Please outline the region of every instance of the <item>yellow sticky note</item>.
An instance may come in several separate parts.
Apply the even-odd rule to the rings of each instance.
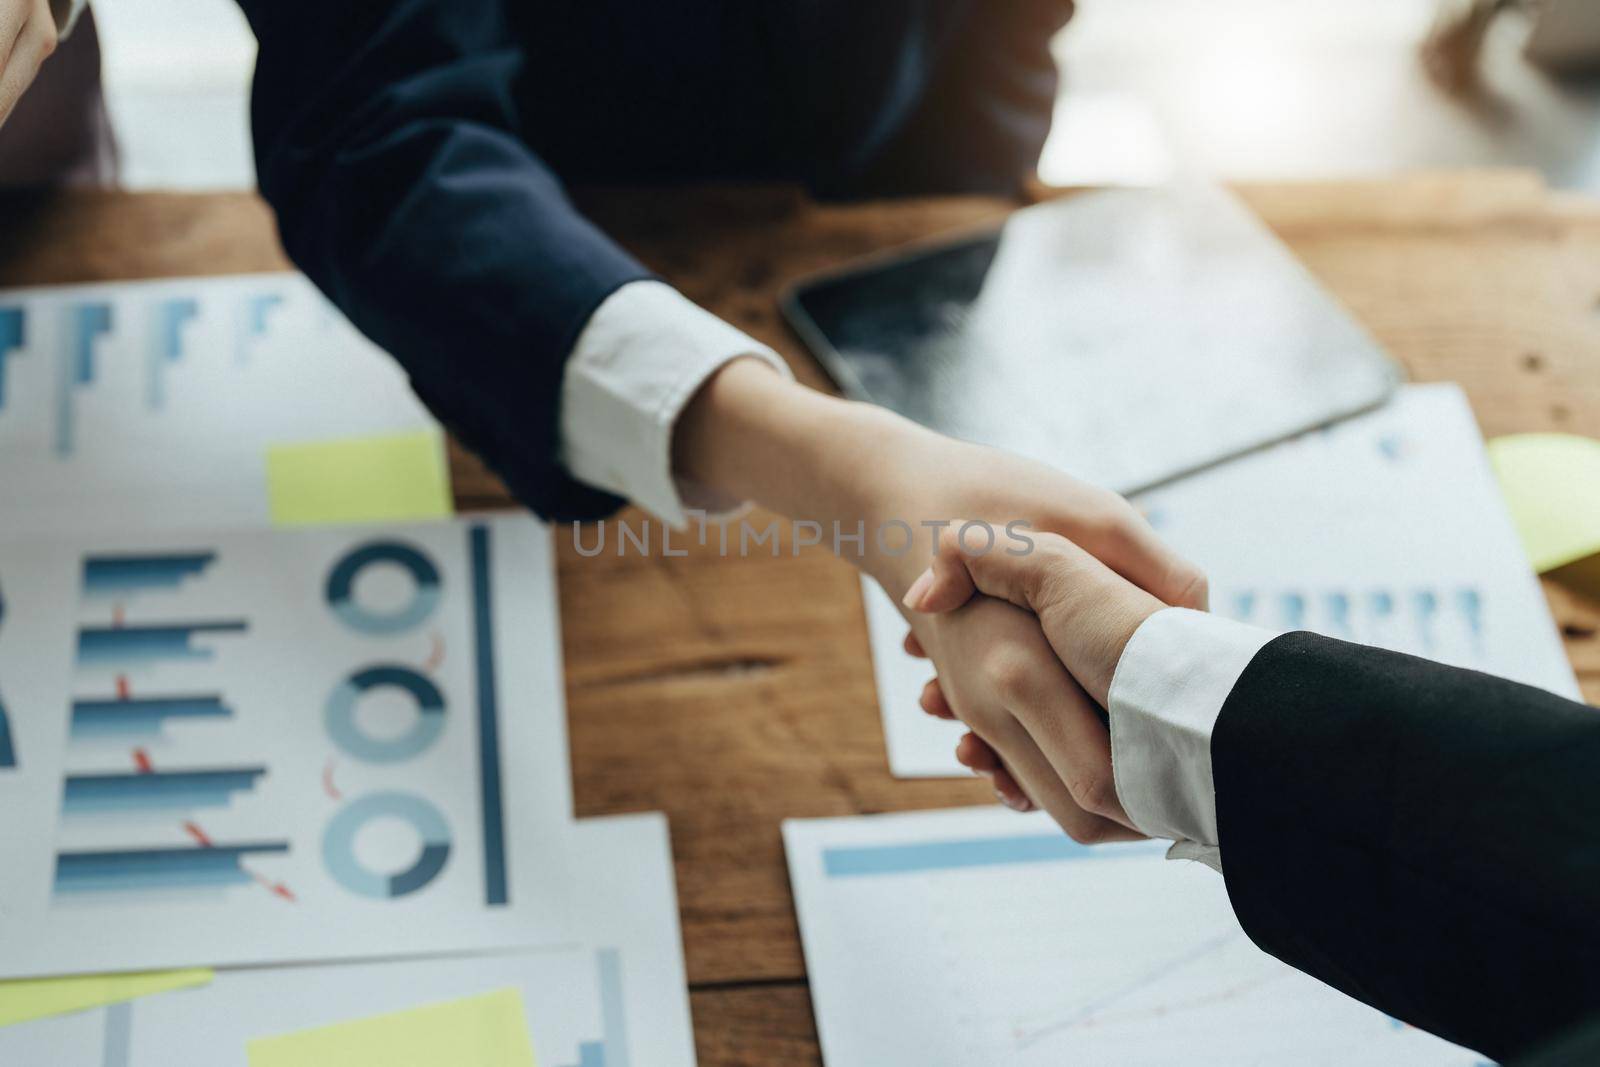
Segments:
[[[449,516],[453,510],[443,437],[438,431],[427,430],[410,433],[274,445],[267,451],[267,474],[270,514],[274,525],[295,525],[427,519]]]
[[[535,1061],[519,989],[511,988],[285,1035],[250,1040],[246,1050],[250,1067],[348,1067],[371,1064],[386,1067],[534,1067]]]
[[[1575,435],[1538,433],[1503,436],[1488,442],[1490,459],[1526,551],[1536,571],[1542,573],[1600,552],[1600,441]]]
[[[54,978],[0,981],[0,1026],[112,1004],[156,993],[204,985],[212,981],[213,973],[210,969],[186,969],[166,971],[101,975],[78,975]]]

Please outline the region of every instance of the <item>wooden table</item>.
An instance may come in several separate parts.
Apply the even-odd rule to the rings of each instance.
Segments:
[[[988,792],[976,781],[897,781],[888,776],[855,572],[819,550],[793,558],[723,559],[693,546],[686,558],[579,557],[563,529],[560,576],[574,788],[579,816],[660,809],[670,816],[698,1051],[702,1065],[816,1063],[819,1056],[779,832],[780,819],[988,803]],[[1600,437],[1600,204],[1551,193],[1534,174],[1484,170],[1371,182],[1248,186],[1242,195],[1418,380],[1455,379],[1466,388],[1485,434],[1561,429]],[[684,293],[783,352],[802,379],[827,388],[827,381],[778,318],[774,297],[786,279],[942,230],[998,219],[1016,205],[987,199],[945,199],[822,207],[788,190],[689,190],[584,195],[589,212]],[[0,197],[0,286],[286,268],[267,210],[251,195],[74,194]],[[1547,580],[1550,601],[1589,700],[1600,701],[1600,604]],[[498,483],[458,449],[452,458],[458,501],[462,507],[506,506],[509,501]]]

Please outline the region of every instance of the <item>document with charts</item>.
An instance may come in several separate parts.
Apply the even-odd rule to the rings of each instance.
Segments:
[[[85,528],[120,531],[190,525],[264,525],[269,521],[268,463],[275,447],[437,430],[437,424],[411,392],[405,374],[394,360],[360,335],[304,277],[293,272],[0,290],[0,500],[0,537],[43,535]]]
[[[1544,598],[1507,514],[1466,398],[1456,385],[1406,386],[1389,405],[1136,497],[1159,536],[1208,572],[1212,611],[1273,630],[1303,629],[1477,669],[1578,698],[1576,681]],[[899,647],[907,626],[893,602],[869,581],[863,587],[879,698],[893,774],[904,777],[966,775],[952,754],[963,727],[921,713],[916,699],[933,670],[928,662],[911,658]]]
[[[196,995],[159,995],[88,1012],[0,1028],[0,1062],[82,1064],[97,1067],[246,1067],[249,1041],[509,988],[519,989],[536,1060],[543,1067],[693,1067],[695,1060],[667,826],[663,815],[649,814],[586,819],[573,826],[573,881],[586,889],[573,899],[569,944],[550,948],[428,958],[223,971]]]
[[[507,517],[409,526],[72,538],[0,545],[0,702],[8,736],[0,792],[0,976],[319,960],[547,943],[568,937],[565,848],[571,809],[551,544],[547,528],[529,518]]]
[[[1019,816],[997,807],[898,815],[787,821],[783,831],[824,1060],[831,1067],[867,1067],[894,1062],[934,1067],[1004,1064],[1014,1067],[1055,1067],[1065,1063],[1157,1067],[1175,1064],[1478,1065],[1483,1057],[1406,1026],[1257,950],[1236,922],[1221,876],[1199,864],[1165,860],[1165,841],[1092,847],[1077,845],[1042,814]]]

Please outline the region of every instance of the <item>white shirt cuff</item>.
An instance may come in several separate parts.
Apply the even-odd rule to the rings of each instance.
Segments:
[[[1277,634],[1207,613],[1168,607],[1147,618],[1128,642],[1115,671],[1108,698],[1114,779],[1118,796],[1134,825],[1144,834],[1177,842],[1168,856],[1199,860],[1221,871],[1210,744],[1217,717],[1237,681],[1256,653]]]
[[[643,280],[624,284],[598,307],[581,333],[566,366],[560,412],[562,459],[568,471],[578,480],[625,497],[681,531],[687,524],[687,511],[728,512],[742,504],[672,475],[672,434],[680,413],[702,384],[724,364],[741,357],[756,357],[792,379],[788,365],[771,349],[704,310],[661,281]]]

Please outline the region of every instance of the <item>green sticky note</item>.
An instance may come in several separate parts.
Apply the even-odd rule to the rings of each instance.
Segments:
[[[295,525],[414,520],[447,517],[453,512],[443,435],[434,429],[410,433],[274,445],[267,451],[267,474],[270,514],[274,525]]]
[[[204,985],[212,980],[213,972],[207,968],[104,975],[78,975],[54,978],[0,981],[0,1026],[112,1004],[156,993]]]
[[[386,1067],[534,1067],[535,1062],[520,990],[509,988],[488,993],[284,1035],[251,1040],[246,1048],[250,1067],[346,1067],[371,1064]]]
[[[1503,436],[1488,442],[1490,458],[1516,527],[1535,570],[1541,574],[1600,552],[1600,441],[1575,435],[1538,433]]]

